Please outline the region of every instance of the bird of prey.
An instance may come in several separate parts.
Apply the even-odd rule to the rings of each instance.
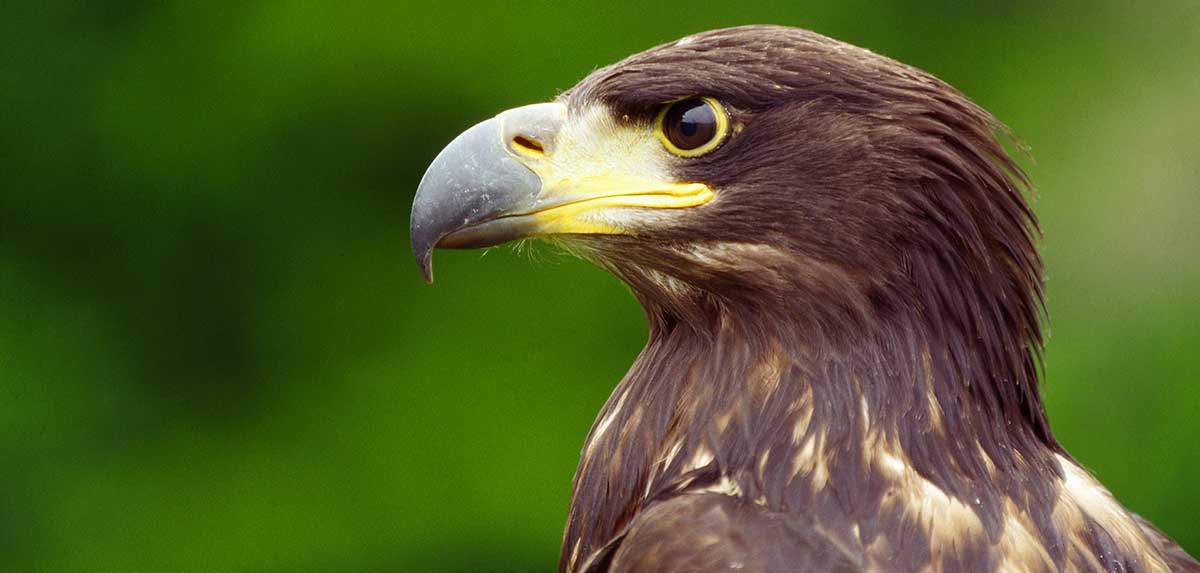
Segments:
[[[411,215],[411,244],[428,281],[433,248],[477,248],[529,237],[545,237],[621,278],[643,306],[649,325],[648,343],[607,401],[587,436],[576,473],[559,566],[561,572],[755,571],[1010,572],[1200,572],[1200,565],[1164,534],[1117,502],[1053,437],[1039,392],[1043,271],[1035,243],[1041,231],[1025,197],[1028,179],[1003,147],[1006,127],[964,95],[926,72],[812,32],[787,27],[751,26],[705,32],[662,45],[597,70],[551,102],[511,109],[466,130],[436,157],[419,185]]]

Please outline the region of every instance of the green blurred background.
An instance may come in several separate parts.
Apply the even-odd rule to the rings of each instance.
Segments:
[[[416,4],[400,2],[48,2],[7,5],[0,27],[0,441],[0,558],[4,571],[545,571],[554,568],[578,448],[595,414],[646,338],[641,311],[621,283],[595,268],[550,252],[531,257],[508,250],[439,253],[437,285],[422,283],[407,247],[408,205],[425,166],[454,134],[501,109],[551,98],[597,67],[653,45],[708,28],[766,22],[804,26],[928,70],[957,86],[1012,126],[1032,148],[1049,272],[1048,404],[1060,439],[1124,501],[1200,554],[1200,421],[1200,220],[1200,3],[1102,4],[870,2],[627,3]]]

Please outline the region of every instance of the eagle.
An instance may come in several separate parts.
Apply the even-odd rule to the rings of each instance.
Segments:
[[[1156,527],[1125,508],[1064,449],[1051,431],[1039,389],[1044,308],[1039,222],[1026,199],[1032,184],[1005,148],[1011,131],[965,95],[924,71],[810,31],[782,26],[748,26],[704,32],[649,49],[594,72],[552,101],[511,109],[466,130],[436,156],[417,188],[409,233],[417,262],[429,282],[434,248],[479,248],[540,237],[611,272],[628,286],[644,309],[650,332],[645,347],[600,412],[584,443],[574,481],[559,563],[561,572],[1051,572],[1196,572],[1200,565]]]

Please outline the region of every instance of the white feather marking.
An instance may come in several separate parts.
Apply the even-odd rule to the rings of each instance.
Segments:
[[[628,389],[622,393],[614,407],[596,426],[591,439],[588,443],[587,449],[590,454],[593,445],[599,441],[622,410],[629,392]]]
[[[880,467],[892,474],[895,477],[899,477],[907,470],[907,466],[899,457],[885,452],[880,454],[879,457]]]
[[[681,473],[685,473],[708,466],[714,459],[713,453],[705,446],[700,445],[689,461],[685,463]]]
[[[727,476],[722,476],[717,483],[707,487],[695,490],[700,493],[715,493],[738,497],[742,496],[742,491],[738,483]]]
[[[1061,495],[1052,515],[1056,523],[1066,531],[1078,532],[1082,530],[1084,514],[1106,531],[1126,556],[1142,559],[1148,571],[1170,571],[1139,525],[1135,522],[1127,510],[1117,502],[1107,490],[1080,466],[1060,455],[1056,455],[1063,472],[1063,479],[1060,487]],[[1071,542],[1082,549],[1078,553],[1085,554],[1090,552],[1079,538],[1075,537]]]

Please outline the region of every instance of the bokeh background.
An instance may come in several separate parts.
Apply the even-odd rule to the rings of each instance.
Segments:
[[[0,19],[0,501],[0,560],[4,571],[552,571],[578,451],[595,414],[646,338],[641,311],[623,286],[601,271],[554,253],[440,252],[437,285],[422,283],[407,247],[408,207],[424,167],[454,134],[501,109],[551,98],[597,67],[655,44],[713,27],[766,22],[804,26],[929,70],[962,89],[1013,127],[1031,147],[1049,276],[1048,408],[1060,439],[1124,501],[1200,554],[1200,351],[1200,3],[1192,3],[903,2],[567,3],[123,1],[14,3]]]

